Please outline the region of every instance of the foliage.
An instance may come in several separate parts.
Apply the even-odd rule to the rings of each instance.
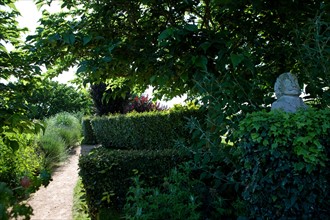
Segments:
[[[46,133],[47,131],[48,130],[55,129],[63,140],[65,141],[66,145],[66,147],[73,146],[79,142],[81,137],[81,126],[80,122],[73,114],[66,112],[61,112],[50,118],[46,120],[46,127],[47,125]]]
[[[108,88],[106,84],[102,82],[100,83],[91,85],[90,92],[96,111],[95,109],[96,114],[100,116],[109,114],[110,113],[124,113],[125,111],[126,105],[128,104],[128,100],[130,92],[129,87],[128,89],[125,85],[123,88]],[[121,93],[125,94],[122,96],[119,94]]]
[[[21,81],[23,83],[37,84],[40,80],[34,76],[40,73],[40,68],[34,64],[26,55],[26,51],[19,49],[17,49],[20,43],[20,33],[25,30],[18,27],[17,22],[15,19],[19,14],[15,7],[13,0],[0,1],[0,67],[1,65],[0,74],[0,136],[5,144],[11,147],[15,150],[17,150],[19,146],[19,141],[16,137],[23,133],[32,133],[41,129],[41,125],[32,123],[26,116],[26,111],[27,113],[24,98],[33,92],[30,90],[13,92],[11,86],[6,83],[11,77]],[[5,44],[13,46],[14,50],[7,51]]]
[[[124,115],[116,115],[105,117],[97,117],[91,120],[93,130],[98,142],[102,144],[104,147],[118,149],[158,149],[173,148],[175,140],[179,138],[188,138],[189,134],[185,127],[186,120],[185,117],[197,116],[197,111],[180,111],[172,113],[162,112],[131,113]]]
[[[97,143],[97,142],[91,123],[92,117],[85,117],[82,119],[82,123],[83,137],[82,144],[87,144],[92,145]]]
[[[211,74],[217,81],[222,82],[226,92],[238,93],[238,96],[232,96],[233,101],[243,104],[258,106],[271,103],[269,93],[276,78],[281,73],[293,70],[298,61],[299,54],[294,46],[300,40],[302,35],[296,35],[294,30],[304,31],[309,19],[313,19],[321,4],[328,5],[325,1],[319,0],[290,1],[282,0],[274,2],[266,2],[261,0],[243,1],[228,0],[224,1],[215,0],[162,1],[143,0],[135,1],[87,1],[78,0],[63,3],[62,7],[71,10],[55,14],[45,13],[37,34],[29,37],[27,43],[40,62],[53,69],[52,74],[59,73],[71,66],[79,64],[77,73],[85,83],[92,82],[99,82],[118,77],[123,77],[127,79],[128,86],[138,88],[143,92],[146,87],[151,84],[160,95],[171,97],[185,93],[200,94],[194,88],[206,73]],[[309,84],[312,79],[304,79],[302,83]],[[39,0],[38,3],[46,3],[46,0]],[[328,77],[319,75],[322,80]],[[305,73],[294,72],[299,73],[299,77]],[[325,20],[329,14],[325,13]]]
[[[297,36],[296,40],[297,50],[299,55],[298,59],[299,63],[297,66],[302,73],[303,80],[308,82],[306,89],[307,96],[303,98],[311,100],[311,103],[318,107],[326,106],[329,107],[330,95],[329,85],[330,57],[330,29],[329,14],[330,4],[324,2],[315,13],[315,17],[311,18],[303,27],[295,31]]]
[[[157,103],[154,103],[151,98],[150,100],[147,94],[147,96],[143,96],[143,95],[139,97],[137,96],[133,97],[125,108],[126,109],[125,113],[135,111],[141,113],[141,112],[158,111],[165,110],[165,108],[159,105],[161,104]]]
[[[1,182],[0,183],[0,196],[1,194],[0,201],[0,215],[1,219],[6,220],[16,217],[20,216],[24,216],[25,219],[29,219],[29,216],[32,215],[32,208],[29,206],[25,204],[19,204],[15,198],[12,191],[7,187],[5,183]],[[8,208],[12,208],[12,210],[7,212]]]
[[[197,220],[202,218],[199,212],[201,205],[200,199],[196,196],[199,183],[200,184],[198,180],[191,180],[189,177],[190,173],[186,172],[179,172],[175,167],[169,176],[164,178],[164,182],[161,188],[157,186],[153,188],[144,187],[138,177],[134,177],[134,185],[130,187],[127,196],[126,204],[124,209],[125,213],[125,219],[145,219],[143,220],[152,219],[182,219]]]
[[[81,126],[79,121],[73,114],[65,112],[61,112],[47,119],[46,120],[46,128],[44,133],[40,135],[39,139],[39,143],[45,153],[46,165],[49,168],[51,168],[59,162],[64,160],[67,156],[69,148],[74,146],[81,141]]]
[[[247,116],[240,124],[240,129],[238,132],[238,146],[241,152],[240,160],[242,168],[240,172],[241,179],[244,186],[243,198],[250,204],[250,217],[277,218],[313,218],[321,219],[329,217],[329,171],[329,145],[330,123],[329,119],[330,113],[329,109],[321,110],[317,111],[312,109],[295,113],[285,113],[280,111],[268,112],[256,112]]]
[[[44,153],[45,159],[45,165],[47,168],[52,169],[58,162],[63,161],[67,158],[67,154],[65,141],[53,130],[48,130],[45,134],[40,136],[39,140],[39,144],[42,148]]]
[[[152,151],[148,150],[110,150],[102,147],[94,149],[89,155],[81,157],[79,161],[80,172],[79,172],[86,191],[86,197],[89,208],[90,214],[94,219],[98,211],[102,208],[107,208],[111,207],[120,212],[125,203],[126,195],[131,184],[131,178],[138,173],[147,184],[147,186],[156,186],[160,184],[164,176],[168,175],[169,170],[184,160],[184,157],[180,156],[176,150],[157,150]]]
[[[36,144],[34,135],[26,134],[20,134],[18,137],[19,148],[15,151],[9,146],[5,145],[1,138],[0,141],[0,215],[1,219],[9,219],[20,216],[24,216],[26,219],[32,212],[32,208],[28,205],[20,201],[26,199],[29,194],[34,192],[42,185],[48,185],[50,180],[50,176],[43,165],[44,159],[40,154],[40,150]]]
[[[8,84],[12,89],[12,93],[21,92],[24,96],[24,91],[33,91],[22,98],[25,103],[26,101],[26,105],[27,113],[28,117],[32,119],[43,119],[64,111],[69,112],[77,112],[81,111],[88,115],[91,111],[92,103],[91,99],[88,94],[84,91],[67,85],[45,79],[38,84],[27,84],[20,81]]]
[[[73,220],[90,220],[90,218],[88,214],[88,209],[86,201],[86,194],[82,183],[81,178],[79,178],[76,185],[74,189],[73,204]]]

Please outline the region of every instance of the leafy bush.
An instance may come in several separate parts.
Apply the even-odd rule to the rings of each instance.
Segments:
[[[166,109],[160,105],[160,103],[155,103],[147,96],[139,96],[141,97],[136,96],[135,97],[130,99],[129,103],[125,107],[125,111],[126,113],[134,111],[141,113],[142,112],[157,111],[161,111]]]
[[[94,105],[96,114],[100,116],[109,114],[110,113],[124,113],[125,111],[125,106],[127,106],[130,92],[130,89],[126,86],[122,86],[122,88],[107,88],[110,86],[106,84],[101,82],[102,83],[94,84],[92,85],[90,91],[91,96],[93,100]]]
[[[79,172],[86,191],[86,197],[91,216],[95,217],[97,212],[102,208],[112,207],[119,211],[123,208],[129,187],[132,183],[131,179],[135,174],[139,174],[142,180],[146,182],[148,186],[158,186],[162,181],[163,177],[169,174],[170,169],[174,167],[179,163],[185,159],[179,155],[177,151],[173,150],[159,150],[155,151],[145,150],[110,150],[102,147],[93,150],[89,155],[82,156],[79,161],[80,172]]]
[[[198,179],[193,180],[188,176],[192,173],[186,172],[179,172],[175,167],[169,176],[164,178],[164,184],[152,188],[143,186],[143,182],[141,183],[138,177],[134,177],[134,186],[130,187],[127,196],[127,200],[125,206],[125,219],[139,219],[143,220],[152,219],[175,219],[179,220],[184,219],[195,220],[201,219],[201,215],[199,210],[201,207],[201,203],[200,198],[196,197],[197,189],[201,183]]]
[[[8,186],[13,187],[17,187],[19,184],[19,180],[24,176],[32,176],[40,172],[43,168],[43,158],[40,154],[40,150],[34,141],[35,136],[28,134],[22,134],[18,136],[19,140],[20,147],[17,151],[13,151],[13,149],[7,146],[3,143],[0,137],[0,182],[6,182]]]
[[[188,117],[197,116],[197,111],[179,111],[174,113],[163,112],[130,113],[126,115],[117,115],[106,117],[98,117],[91,120],[92,125],[97,141],[107,148],[124,149],[159,149],[172,148],[176,139],[183,137],[189,137],[189,132],[185,129],[186,119]]]
[[[47,185],[50,180],[50,176],[44,167],[44,159],[38,146],[35,141],[35,136],[31,134],[17,134],[17,138],[20,147],[15,151],[9,146],[5,145],[0,137],[0,219],[13,219],[19,216],[23,216],[27,219],[32,213],[32,208],[28,205],[21,202],[24,198],[25,200],[29,194],[34,192],[42,185]]]
[[[93,129],[91,123],[91,118],[87,117],[84,117],[82,121],[82,125],[83,137],[82,144],[88,144],[93,145],[91,144],[96,144],[97,142]]]
[[[240,170],[241,179],[244,186],[243,198],[250,204],[250,217],[277,218],[290,218],[325,219],[329,217],[330,209],[329,162],[330,144],[330,110],[328,109],[318,111],[311,109],[292,114],[279,111],[269,112],[258,112],[248,115],[240,124],[240,129],[237,136],[239,149],[241,152],[241,160],[242,170]]]

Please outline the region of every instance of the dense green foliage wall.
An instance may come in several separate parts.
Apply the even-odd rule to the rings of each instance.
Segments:
[[[173,148],[175,141],[179,138],[189,138],[189,131],[184,128],[188,117],[197,117],[198,113],[196,110],[186,110],[188,111],[164,112],[131,113],[124,115],[116,115],[105,117],[98,117],[91,119],[92,127],[97,141],[107,148],[120,149],[160,149]]]
[[[86,144],[90,145],[97,144],[97,142],[91,123],[91,119],[94,117],[84,117],[82,120],[82,133],[83,137],[82,144]]]
[[[184,157],[180,156],[177,151],[173,150],[120,150],[111,150],[101,147],[92,151],[89,155],[83,156],[80,158],[79,163],[80,170],[79,174],[82,178],[83,185],[86,191],[87,200],[91,215],[94,216],[103,208],[111,207],[119,211],[123,208],[128,190],[132,182],[132,177],[136,175],[140,175],[142,180],[146,181],[146,184],[150,186],[156,186],[160,184],[165,176],[169,174],[169,171],[179,163],[183,161]]]
[[[318,111],[310,109],[308,110],[295,113],[286,113],[278,111],[270,112],[256,112],[248,115],[240,124],[240,128],[237,138],[238,147],[241,154],[240,160],[242,169],[239,170],[241,178],[241,184],[245,186],[242,196],[249,204],[249,217],[275,218],[322,219],[329,217],[330,209],[330,187],[329,182],[330,174],[329,169],[330,163],[330,110],[328,109]]]

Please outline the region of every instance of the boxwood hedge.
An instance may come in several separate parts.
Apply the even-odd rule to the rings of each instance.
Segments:
[[[159,150],[112,150],[100,147],[93,150],[89,155],[83,156],[80,158],[79,163],[80,170],[79,174],[82,178],[83,185],[86,191],[87,202],[91,216],[95,218],[96,214],[103,208],[110,208],[120,211],[125,203],[125,199],[129,188],[132,184],[131,178],[135,175],[140,175],[141,179],[145,181],[148,186],[157,186],[162,183],[163,178],[168,175],[171,169],[181,162],[185,160],[185,156],[181,155],[175,150],[171,149]]]
[[[114,115],[106,117],[96,117],[91,120],[92,127],[98,143],[107,148],[118,149],[161,149],[172,148],[176,139],[189,136],[189,132],[185,127],[188,118],[193,116],[196,117],[199,113],[195,110],[185,110],[187,111],[163,112],[156,112],[134,113],[123,115]]]

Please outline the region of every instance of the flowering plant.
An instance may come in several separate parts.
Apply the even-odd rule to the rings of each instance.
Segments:
[[[131,99],[126,108],[126,113],[134,111],[139,112],[160,111],[166,109],[157,102],[155,103],[147,96],[143,96],[143,95],[139,97],[137,96]]]

